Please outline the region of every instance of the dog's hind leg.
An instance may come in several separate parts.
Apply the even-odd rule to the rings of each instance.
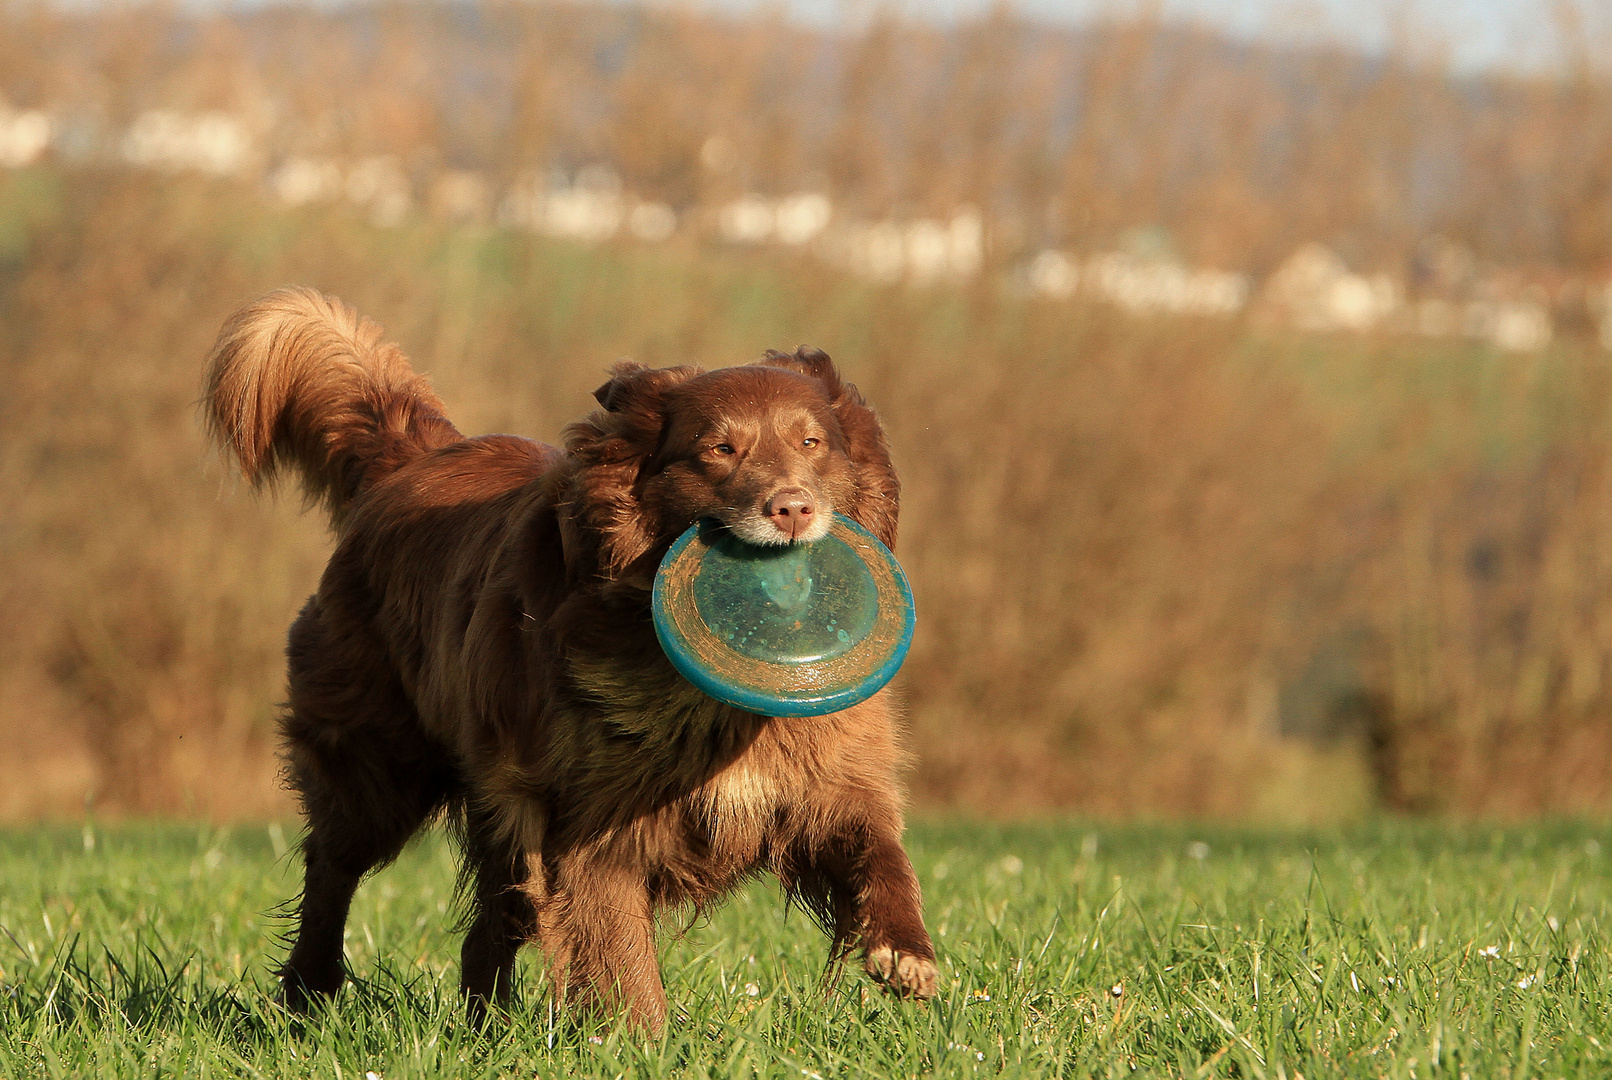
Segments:
[[[524,853],[499,835],[489,813],[473,806],[467,812],[464,859],[473,914],[461,950],[461,984],[471,1022],[481,1023],[490,1005],[506,1006],[512,993],[516,956],[520,947],[535,936],[537,925],[535,908],[525,888],[529,868]]]
[[[281,970],[285,1003],[293,1009],[304,1010],[315,996],[332,996],[343,980],[343,933],[352,896],[364,874],[393,860],[411,836],[452,794],[456,780],[449,753],[424,736],[413,708],[394,676],[356,662],[362,656],[374,656],[326,633],[315,602],[310,603],[292,629],[290,646],[291,708],[282,719],[290,783],[300,795],[309,830],[303,844],[305,881],[291,953]]]

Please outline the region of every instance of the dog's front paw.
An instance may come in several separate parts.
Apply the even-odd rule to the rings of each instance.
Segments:
[[[888,946],[879,946],[867,951],[864,966],[868,974],[897,996],[927,999],[935,996],[938,980],[938,970],[933,960],[897,951]]]

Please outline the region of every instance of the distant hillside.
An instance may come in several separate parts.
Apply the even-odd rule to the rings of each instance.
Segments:
[[[1210,31],[1135,18],[1074,30],[997,14],[943,27],[886,17],[846,34],[781,21],[610,4],[556,3],[423,4],[398,2],[321,10],[276,5],[227,14],[180,14],[155,5],[66,13],[15,3],[0,10],[0,96],[55,117],[63,156],[102,155],[144,110],[217,111],[238,118],[252,136],[254,163],[266,172],[293,158],[395,158],[417,187],[442,169],[472,170],[505,182],[523,173],[570,179],[587,166],[606,166],[634,196],[686,213],[718,207],[744,193],[818,192],[862,218],[946,218],[969,206],[985,215],[988,260],[1004,265],[1046,248],[1103,251],[1137,228],[1156,229],[1186,261],[1265,275],[1305,242],[1325,242],[1358,270],[1410,272],[1431,239],[1462,245],[1487,264],[1604,273],[1612,256],[1612,85],[1588,67],[1539,77],[1453,77],[1436,67],[1327,49],[1253,46]]]

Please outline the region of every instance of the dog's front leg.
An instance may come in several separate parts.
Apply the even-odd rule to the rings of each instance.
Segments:
[[[543,896],[536,898],[541,945],[548,958],[550,979],[567,1007],[581,1013],[622,1012],[631,1025],[659,1034],[665,1025],[666,1001],[658,963],[652,906],[642,875],[592,859],[576,862],[562,861]]]
[[[938,974],[933,946],[923,922],[920,885],[895,827],[868,822],[841,832],[806,860],[809,874],[820,876],[817,882],[803,882],[808,890],[826,896],[835,922],[834,952],[838,955],[860,945],[867,973],[900,997],[930,998],[936,993]]]

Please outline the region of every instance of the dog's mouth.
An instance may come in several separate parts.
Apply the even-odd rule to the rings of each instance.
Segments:
[[[758,546],[786,546],[793,543],[812,543],[827,536],[832,526],[833,512],[817,502],[805,513],[793,512],[767,513],[765,507],[754,511],[722,515],[718,518],[731,534],[740,540]]]

